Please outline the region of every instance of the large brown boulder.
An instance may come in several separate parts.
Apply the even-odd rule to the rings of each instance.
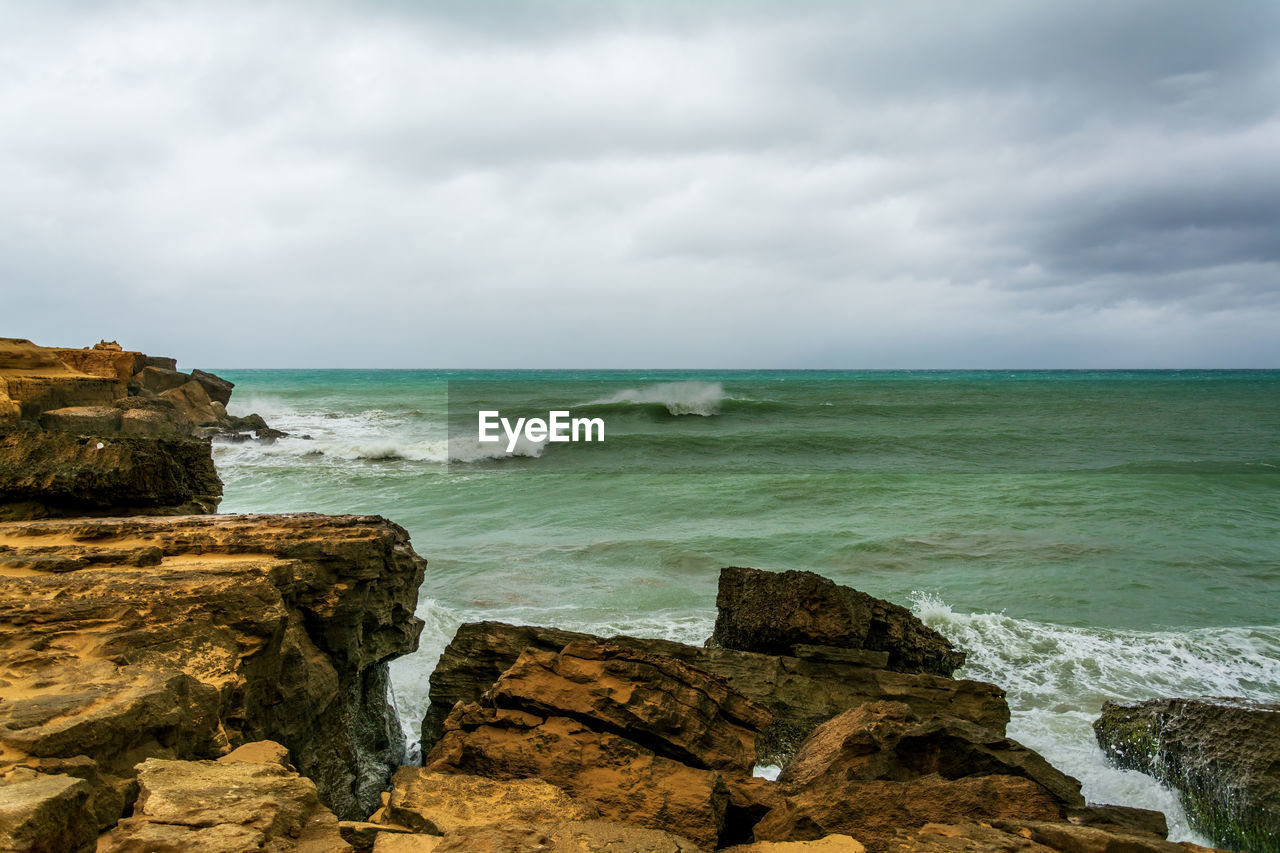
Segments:
[[[240,853],[251,850],[267,850],[279,853],[336,853],[352,850],[339,835],[338,822],[333,813],[322,805],[313,782],[278,764],[251,763],[240,761],[181,761],[150,758],[138,766],[139,795],[133,816],[124,819],[103,837],[97,848],[100,853]]]
[[[525,651],[485,694],[486,705],[525,711],[538,716],[559,716],[584,721],[597,730],[613,732],[665,756],[697,768],[733,771],[749,775],[755,763],[754,737],[773,720],[768,711],[731,688],[725,681],[676,659],[608,643],[581,640],[569,643],[560,652]]]
[[[674,658],[723,678],[733,689],[770,710],[775,719],[756,740],[758,762],[782,763],[815,727],[843,711],[868,701],[887,699],[904,702],[922,717],[944,711],[1002,734],[1010,716],[1001,688],[981,682],[890,671],[858,659],[852,661],[818,653],[810,657],[775,656],[724,649],[708,649],[661,640],[614,636],[606,642],[652,654]],[[462,625],[444,650],[430,678],[431,704],[423,723],[422,742],[424,753],[440,738],[443,721],[457,702],[475,702],[526,649],[558,651],[574,641],[602,642],[600,637],[550,628],[481,622]]]
[[[458,828],[440,837],[425,835],[380,836],[373,848],[374,853],[701,853],[701,849],[691,841],[668,832],[599,820],[565,821],[541,823],[504,822]]]
[[[786,788],[798,790],[832,779],[906,781],[933,774],[949,780],[975,776],[1002,775],[1023,777],[1037,783],[1062,804],[1064,810],[1085,806],[1079,781],[1057,770],[1039,754],[1002,735],[965,720],[942,714],[922,718],[901,702],[876,701],[852,709],[823,724],[809,736],[777,779]]]
[[[1228,699],[1155,699],[1136,703],[1107,702],[1093,728],[1099,744],[1113,763],[1120,767],[1148,773],[1176,790],[1192,825],[1222,847],[1251,851],[1280,850],[1280,705]]]
[[[229,403],[230,397],[234,388],[234,383],[207,371],[196,369],[191,371],[190,377],[204,388],[210,399],[225,406]]]
[[[777,780],[786,800],[754,825],[756,839],[801,840],[829,833],[845,833],[860,839],[871,849],[887,849],[896,829],[935,822],[1004,818],[1050,821],[1067,819],[1071,811],[1085,806],[1078,781],[1056,770],[1038,754],[979,725],[942,714],[921,718],[902,702],[868,702],[823,724],[807,738]]]
[[[527,649],[476,703],[456,706],[444,723],[444,734],[423,762],[432,771],[470,773],[498,779],[536,778],[552,783],[573,796],[593,803],[605,818],[670,831],[712,847],[724,829],[731,794],[719,771],[747,778],[754,763],[754,735],[771,718],[766,710],[740,695],[719,678],[675,659],[607,643],[575,640],[556,653]]]
[[[965,655],[903,607],[836,583],[812,572],[792,571],[777,573],[739,567],[721,569],[717,599],[718,614],[711,644],[724,648],[778,655],[795,655],[799,646],[822,646],[887,653],[887,668],[897,671],[949,676],[964,663]]]
[[[714,846],[723,827],[729,792],[718,772],[694,768],[660,755],[619,735],[594,730],[582,722],[564,717],[539,717],[525,712],[466,705],[457,707],[446,722],[445,735],[425,759],[426,768],[440,772],[463,772],[499,779],[537,778],[552,783],[574,797],[594,804],[605,819],[672,831],[707,847]]]
[[[13,765],[92,778],[95,802],[108,804],[106,819],[115,820],[133,796],[134,765],[144,758],[213,759],[248,741],[271,739],[288,746],[300,771],[317,783],[323,803],[348,818],[371,814],[403,751],[400,729],[386,698],[388,660],[415,649],[421,622],[412,615],[425,567],[401,528],[376,516],[207,516],[12,522],[0,524],[0,769]],[[47,762],[85,756],[91,767],[58,770]]]
[[[770,841],[809,840],[832,834],[847,834],[861,841],[873,853],[895,850],[895,834],[902,828],[917,827],[930,822],[949,823],[1006,818],[1057,822],[1066,818],[1059,802],[1041,786],[1025,778],[1005,775],[978,776],[949,781],[935,774],[904,781],[826,779],[787,795],[785,805],[770,812],[754,826],[755,839]]]

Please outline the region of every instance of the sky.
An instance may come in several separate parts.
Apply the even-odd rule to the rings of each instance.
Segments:
[[[644,368],[1054,368],[1280,367],[1280,3],[1131,0],[816,2],[789,0],[458,2],[0,2],[0,334],[68,347],[114,338],[127,348],[177,357],[181,367]]]

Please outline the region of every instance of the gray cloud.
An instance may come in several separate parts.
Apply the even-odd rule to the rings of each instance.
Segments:
[[[148,4],[0,6],[0,230],[1,332],[69,345],[106,337],[208,366],[1275,366],[1280,299],[1280,10],[1273,4],[1212,5],[1174,0],[860,4],[841,2]]]

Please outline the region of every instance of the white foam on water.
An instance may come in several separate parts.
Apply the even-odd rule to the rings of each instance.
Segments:
[[[1138,700],[1163,696],[1234,696],[1260,700],[1280,700],[1280,627],[1226,628],[1148,632],[1060,626],[990,613],[959,614],[935,596],[916,594],[913,609],[917,616],[968,652],[967,664],[957,675],[992,682],[1006,689],[1011,712],[1010,736],[1041,753],[1055,766],[1081,780],[1088,801],[1155,809],[1167,814],[1171,839],[1209,843],[1191,829],[1176,794],[1147,775],[1111,767],[1095,741],[1092,725],[1106,699]]]
[[[712,416],[718,414],[722,403],[727,398],[720,382],[685,381],[653,384],[636,389],[626,389],[606,398],[595,400],[585,405],[609,405],[621,403],[629,403],[641,405],[663,405],[671,415],[687,415]]]

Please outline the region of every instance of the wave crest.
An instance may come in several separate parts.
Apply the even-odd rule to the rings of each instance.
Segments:
[[[720,382],[685,381],[662,383],[621,391],[610,397],[591,401],[585,407],[627,405],[648,405],[661,406],[672,416],[695,415],[706,417],[718,415],[724,401],[728,399]]]

